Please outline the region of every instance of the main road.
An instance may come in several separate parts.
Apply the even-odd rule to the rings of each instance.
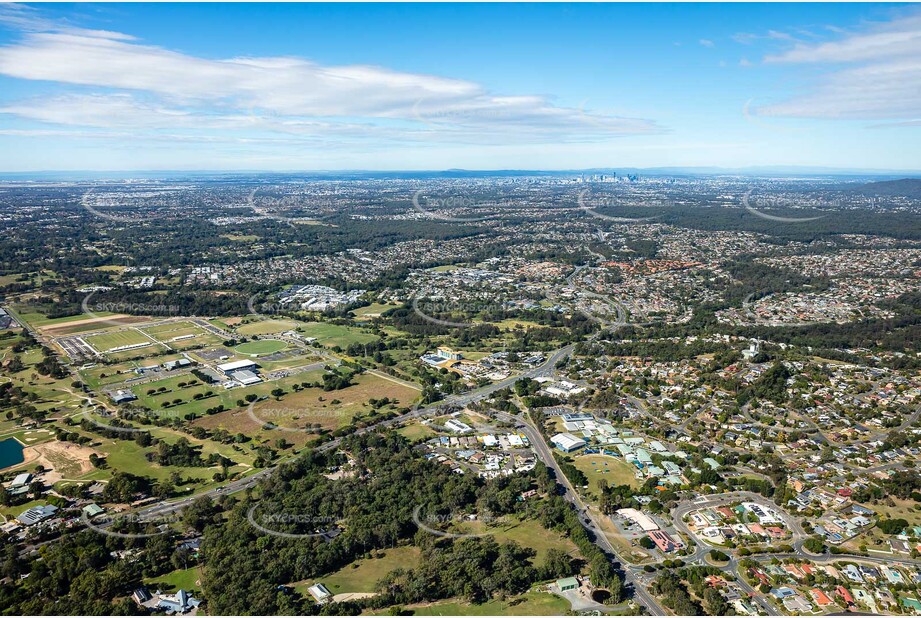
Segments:
[[[509,422],[513,422],[528,438],[532,447],[543,463],[553,470],[562,489],[563,498],[573,505],[583,525],[594,539],[595,544],[608,556],[613,556],[619,560],[622,566],[627,564],[611,543],[596,520],[594,513],[587,508],[579,494],[565,475],[539,431],[524,416],[515,416],[504,413],[498,413],[497,418]],[[645,586],[629,568],[622,568],[625,584],[632,589],[635,599],[654,615],[666,615],[665,611],[655,598],[646,590]]]
[[[524,377],[533,378],[552,374],[557,363],[571,354],[574,346],[570,345],[551,352],[543,364],[519,374],[463,394],[453,395],[443,400],[429,404],[418,406],[410,412],[360,428],[349,435],[360,435],[395,425],[436,412],[440,406],[464,406],[487,397],[500,390],[514,385],[515,381]],[[148,516],[152,518],[180,510],[196,499],[206,497],[214,497],[243,491],[253,486],[273,472],[276,466],[271,466],[250,475],[227,483],[221,487],[212,489],[178,501],[161,503],[138,511],[138,516]],[[316,450],[326,452],[336,449],[342,443],[342,438],[336,438],[318,446]]]
[[[533,378],[552,375],[557,364],[571,354],[574,346],[569,345],[552,352],[542,364],[525,372],[477,389],[425,406],[420,406],[408,413],[357,430],[349,435],[359,435],[402,423],[434,412],[440,406],[465,406],[513,385],[520,378]],[[617,558],[621,563],[625,564],[598,524],[593,513],[587,509],[581,498],[562,471],[539,431],[526,419],[501,413],[497,416],[502,420],[514,423],[528,438],[539,458],[554,471],[563,491],[563,497],[573,505],[585,527],[605,554]],[[272,466],[246,477],[232,481],[219,488],[213,489],[179,501],[154,505],[141,510],[137,514],[139,519],[154,519],[179,511],[196,499],[240,492],[252,487],[275,471]],[[664,609],[629,569],[623,569],[625,584],[632,589],[635,599],[654,615],[666,615]],[[336,449],[342,443],[342,438],[336,438],[317,447],[318,451],[325,452]]]

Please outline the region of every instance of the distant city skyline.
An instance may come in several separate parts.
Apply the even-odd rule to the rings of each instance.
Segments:
[[[506,4],[362,4],[167,4],[0,5],[0,172],[72,170],[286,170],[559,170],[684,167],[921,170],[921,10],[914,4],[834,4]]]

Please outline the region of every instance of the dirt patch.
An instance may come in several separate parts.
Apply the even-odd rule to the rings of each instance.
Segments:
[[[259,442],[269,439],[283,438],[297,448],[316,436],[313,434],[300,431],[286,431],[278,429],[265,429],[264,424],[254,421],[245,408],[224,411],[217,414],[201,417],[191,423],[195,426],[199,426],[210,430],[223,429],[232,434],[241,433]]]
[[[69,479],[78,478],[92,471],[93,467],[89,460],[89,456],[94,453],[99,456],[104,455],[90,448],[66,442],[55,441],[39,445],[26,447],[23,452],[24,462],[21,466],[33,467],[40,464],[45,468],[44,479],[47,484],[53,484],[63,479]]]
[[[340,602],[368,598],[376,596],[377,593],[370,592],[354,592],[350,593],[343,593],[334,595],[332,600],[335,602]]]
[[[118,314],[106,317],[91,318],[63,323],[37,327],[37,330],[56,336],[71,334],[88,330],[86,326],[101,323],[107,326],[112,326],[120,324],[132,324],[150,321],[149,317],[134,316],[122,314]]]

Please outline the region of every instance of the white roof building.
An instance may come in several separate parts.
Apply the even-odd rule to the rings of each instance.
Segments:
[[[242,370],[240,371],[236,371],[230,374],[230,377],[244,385],[249,385],[262,382],[262,379],[252,371]]]
[[[445,427],[457,433],[462,433],[474,430],[468,424],[462,422],[455,419],[450,419],[445,422]]]
[[[332,597],[332,593],[321,583],[318,583],[308,588],[308,592],[313,596],[316,601],[321,603],[324,602]]]
[[[225,373],[243,369],[247,369],[257,367],[257,364],[251,360],[241,360],[217,365],[217,369]]]
[[[32,475],[29,473],[21,473],[14,478],[10,485],[10,488],[14,488],[21,487],[28,485],[32,479]]]
[[[635,523],[645,532],[655,531],[659,529],[659,527],[653,519],[644,513],[634,508],[625,508],[617,511],[618,514]]]
[[[565,452],[570,452],[586,445],[586,441],[576,437],[569,433],[561,433],[553,436],[550,440],[556,447]]]

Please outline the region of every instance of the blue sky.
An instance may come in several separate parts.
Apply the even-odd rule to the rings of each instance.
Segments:
[[[921,170],[921,10],[908,4],[358,4],[154,4],[0,5],[0,171],[66,170],[249,169],[282,170],[378,169],[557,169],[677,166],[821,166],[868,169]]]

